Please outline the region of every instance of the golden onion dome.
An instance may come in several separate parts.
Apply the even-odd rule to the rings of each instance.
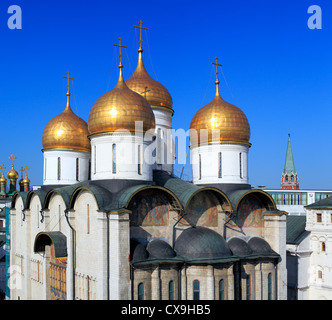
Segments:
[[[147,72],[145,68],[143,63],[142,54],[143,51],[141,47],[138,51],[139,55],[137,67],[132,75],[126,82],[127,86],[132,90],[143,96],[148,101],[152,108],[165,108],[172,109],[173,103],[171,95],[165,87],[157,81],[152,78]]]
[[[30,183],[30,181],[27,176],[23,179],[22,183],[23,181],[23,185],[29,185]]]
[[[0,184],[2,185],[7,183],[7,180],[3,174],[0,178]]]
[[[8,170],[7,177],[10,180],[16,180],[20,177],[19,176],[17,172],[13,167],[12,165],[12,168],[9,172]]]
[[[88,127],[90,135],[118,132],[134,132],[141,131],[144,133],[149,130],[155,128],[155,117],[150,105],[141,95],[129,89],[124,80],[123,79],[122,70],[123,66],[120,60],[119,70],[120,69],[118,82],[116,86],[110,91],[101,96],[94,104],[90,112],[88,123]],[[135,129],[135,122],[141,121],[143,125],[140,131],[140,123]]]
[[[190,126],[190,138],[191,146],[195,146],[204,144],[219,143],[237,143],[251,145],[249,142],[250,138],[250,127],[246,115],[236,106],[223,100],[219,93],[219,86],[218,73],[217,71],[216,90],[216,95],[212,101],[197,111],[192,120]]]
[[[70,94],[68,90],[67,95],[67,103],[66,107],[63,112],[55,117],[49,121],[44,130],[42,139],[43,149],[44,151],[53,150],[64,150],[77,151],[90,152],[91,148],[90,142],[88,138],[88,126],[86,122],[78,116],[74,114],[70,106],[69,99]]]

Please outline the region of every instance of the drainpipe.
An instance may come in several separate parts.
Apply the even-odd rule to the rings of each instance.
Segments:
[[[76,232],[72,226],[69,221],[68,212],[70,210],[66,209],[64,211],[67,222],[72,231],[72,256],[73,272],[72,276],[73,290],[73,300],[75,300],[75,280],[76,262],[76,258],[75,260],[76,254],[75,246],[76,238]]]
[[[110,300],[110,290],[109,286],[110,272],[110,264],[109,249],[110,245],[109,242],[109,216],[107,212],[105,212],[107,223],[107,236],[106,234],[107,239],[106,244],[107,242],[107,255],[106,253],[107,261],[107,300]]]

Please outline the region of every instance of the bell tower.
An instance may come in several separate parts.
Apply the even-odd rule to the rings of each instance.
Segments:
[[[288,135],[288,143],[287,147],[286,156],[284,167],[281,178],[281,189],[287,189],[298,190],[299,188],[299,184],[298,175],[295,168],[294,160],[291,146],[290,137],[290,132]]]

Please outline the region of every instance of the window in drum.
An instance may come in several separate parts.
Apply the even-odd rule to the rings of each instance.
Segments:
[[[218,154],[218,178],[222,178],[222,154],[220,151]]]
[[[199,179],[200,181],[202,176],[201,175],[201,156],[199,153]]]
[[[242,167],[243,163],[242,159],[243,161],[242,157],[242,153],[240,153],[239,156],[239,162],[240,176],[241,180],[243,177],[243,169]]]
[[[112,173],[115,174],[116,172],[116,144],[113,144],[112,147]]]
[[[142,175],[142,171],[141,156],[141,145],[138,145],[138,174],[141,175]]]
[[[58,157],[57,162],[57,168],[58,166],[57,171],[57,179],[58,181],[61,180],[61,159],[62,158]]]
[[[79,158],[76,158],[76,181],[79,181]]]

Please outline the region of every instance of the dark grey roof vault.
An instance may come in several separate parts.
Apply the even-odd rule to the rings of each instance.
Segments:
[[[189,182],[184,181],[174,176],[169,175],[167,172],[156,170],[154,170],[153,175],[153,179],[157,186],[161,186],[173,192],[181,203],[184,209],[187,207],[190,201],[194,195],[201,191],[208,190],[213,191],[220,195],[228,204],[231,208],[231,204],[226,194],[217,188],[200,186],[195,185]]]
[[[297,245],[301,243],[304,239],[310,232],[305,230],[306,222],[306,216],[302,216],[288,215],[286,219],[286,243],[289,244],[293,244]]]
[[[174,245],[174,249],[177,255],[182,257],[186,262],[207,263],[212,263],[227,262],[232,261],[239,260],[239,258],[233,255],[226,242],[223,237],[216,232],[208,228],[204,227],[195,226],[184,230],[176,240]]]

